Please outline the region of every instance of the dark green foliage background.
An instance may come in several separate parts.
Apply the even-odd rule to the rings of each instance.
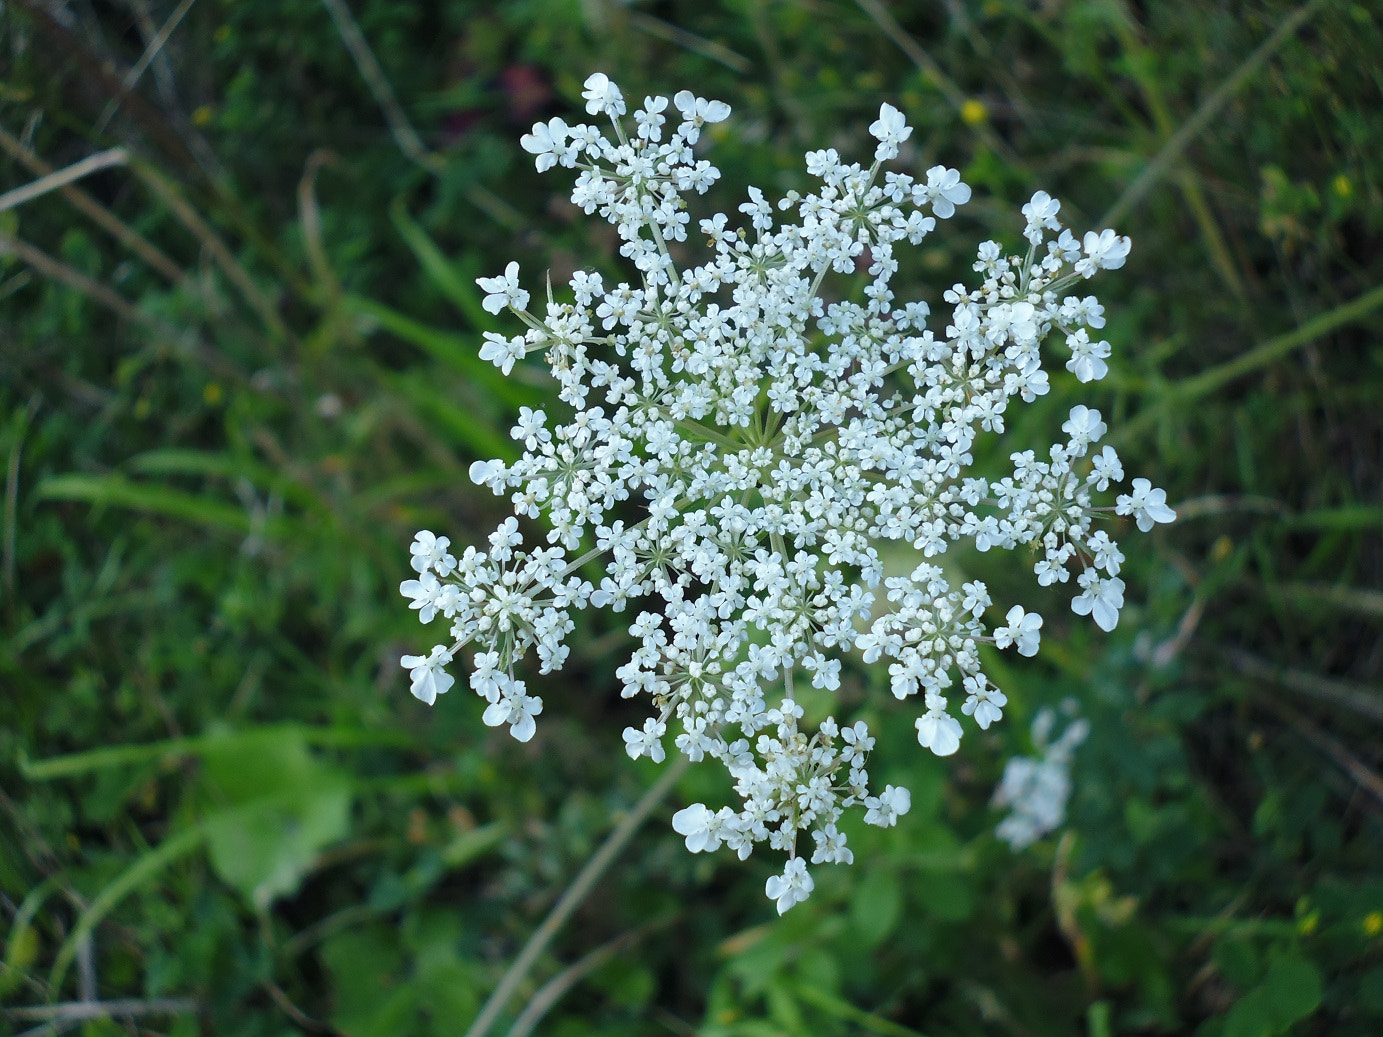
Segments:
[[[405,158],[320,0],[199,0],[129,92],[120,84],[177,5],[169,0],[0,4],[0,193],[35,179],[24,148],[58,168],[117,144],[137,159],[76,185],[167,258],[133,252],[57,192],[0,214],[0,460],[7,466],[0,561],[0,1032],[459,1034],[569,880],[659,771],[624,758],[618,731],[636,715],[613,691],[624,640],[611,617],[585,616],[568,670],[542,682],[545,722],[527,747],[485,727],[465,690],[428,709],[410,699],[397,657],[426,643],[397,589],[416,528],[478,541],[502,512],[464,476],[470,461],[507,451],[511,416],[546,390],[536,367],[503,381],[475,357],[486,315],[471,280],[518,258],[526,271],[615,270],[610,234],[572,211],[561,175],[538,178],[516,140],[534,119],[576,111],[583,77],[603,69],[635,96],[690,87],[737,109],[727,132],[710,135],[726,179],[712,201],[733,207],[746,181],[779,191],[801,183],[805,147],[862,154],[880,100],[901,106],[916,127],[916,163],[960,166],[977,199],[908,268],[934,305],[984,237],[1017,240],[1020,204],[1040,186],[1079,230],[1113,212],[1135,246],[1127,267],[1099,278],[1116,358],[1093,394],[1065,380],[1007,442],[1035,447],[1077,400],[1103,409],[1129,469],[1167,487],[1181,520],[1147,538],[1127,530],[1129,605],[1117,632],[1105,637],[999,560],[956,559],[1048,616],[1042,657],[994,664],[1012,703],[1007,721],[943,764],[923,752],[867,667],[848,672],[840,705],[881,725],[875,776],[913,788],[914,810],[895,831],[852,830],[856,865],[818,871],[815,897],[778,920],[761,891],[776,862],[687,855],[661,807],[519,992],[506,1025],[553,979],[580,965],[537,1031],[556,1035],[1375,1034],[1383,1031],[1383,693],[1383,115],[1383,34],[1370,4],[1021,2],[883,4],[875,0],[353,2],[354,13],[434,167]],[[995,839],[988,796],[1037,709],[1071,696],[1091,722],[1065,833],[1016,855]],[[43,1006],[84,999],[145,1001],[158,1012],[43,1028]],[[727,794],[710,771],[683,780],[677,801]]]

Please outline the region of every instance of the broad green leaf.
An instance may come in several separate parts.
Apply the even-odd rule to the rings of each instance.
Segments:
[[[1276,1032],[1273,1012],[1264,992],[1261,988],[1252,991],[1234,1004],[1225,1016],[1223,1033],[1224,1037],[1269,1037]]]
[[[277,897],[294,892],[323,849],[344,836],[349,829],[352,792],[347,774],[315,757],[299,731],[271,729],[208,737],[201,747],[203,799],[210,811],[206,820],[211,861],[219,876],[255,906],[264,909]]]
[[[1284,1029],[1315,1012],[1320,1005],[1323,992],[1320,972],[1311,961],[1295,955],[1285,955],[1278,958],[1270,965],[1261,988],[1280,1028]]]
[[[401,994],[411,993],[405,981],[405,970],[396,930],[385,926],[374,925],[338,934],[325,941],[319,953],[330,979],[331,1021],[338,1029],[350,1037],[382,1037],[406,1032],[405,1025],[412,1015],[412,1008]]]
[[[859,879],[857,889],[851,901],[850,912],[854,927],[867,947],[877,946],[894,930],[902,913],[902,891],[897,876],[891,869],[877,868]]]
[[[1247,989],[1257,982],[1261,974],[1261,963],[1251,940],[1231,934],[1218,940],[1212,953],[1212,958],[1225,980],[1241,989]]]

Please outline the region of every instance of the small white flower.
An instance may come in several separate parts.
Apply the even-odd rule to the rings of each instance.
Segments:
[[[567,125],[562,119],[554,117],[545,124],[541,122],[535,123],[531,132],[520,138],[520,145],[527,151],[535,156],[535,164],[538,172],[544,172],[560,161],[566,166],[568,130]]]
[[[526,308],[530,297],[528,292],[520,288],[518,282],[519,267],[517,262],[509,262],[502,276],[477,278],[476,282],[486,294],[481,306],[488,312],[497,314],[508,306],[521,311]]]
[[[1175,520],[1175,511],[1166,504],[1166,492],[1162,489],[1152,487],[1150,481],[1144,478],[1135,478],[1132,483],[1133,493],[1129,495],[1120,495],[1116,502],[1116,513],[1120,515],[1133,515],[1141,532],[1148,532],[1158,523],[1169,523]]]
[[[876,148],[875,156],[877,161],[884,161],[897,157],[899,150],[899,145],[910,137],[913,129],[907,125],[903,112],[886,102],[881,105],[878,118],[869,128],[869,132],[880,142]]]
[[[1085,383],[1102,379],[1108,371],[1106,360],[1111,354],[1111,348],[1108,342],[1102,341],[1092,342],[1085,328],[1079,328],[1067,337],[1066,342],[1073,355],[1066,365],[1067,370],[1072,371],[1080,382]]]
[[[697,97],[689,90],[681,90],[674,96],[673,101],[684,119],[680,132],[688,144],[696,144],[703,124],[723,122],[731,113],[731,107],[724,102]]]
[[[935,755],[944,757],[954,754],[958,749],[963,732],[959,721],[942,711],[932,710],[915,721],[919,744],[923,747],[930,749]]]
[[[624,114],[626,109],[622,94],[617,86],[604,73],[594,73],[585,80],[582,96],[586,101],[586,111],[590,114],[606,114],[613,118]]]
[[[441,668],[451,662],[451,652],[441,645],[435,647],[428,656],[402,656],[401,665],[410,671],[410,691],[417,699],[431,706],[438,696],[446,693],[454,683],[454,678]]]
[[[1006,626],[996,628],[994,632],[995,644],[1002,649],[1012,644],[1021,656],[1032,657],[1038,653],[1040,642],[1040,630],[1043,624],[1043,619],[1039,614],[1026,612],[1020,605],[1014,605],[1006,615]]]
[[[1099,441],[1107,431],[1107,426],[1103,421],[1100,411],[1077,405],[1070,410],[1067,422],[1061,427],[1071,438],[1072,447],[1077,456],[1083,455],[1089,446]]]
[[[1102,578],[1095,569],[1089,569],[1077,579],[1084,592],[1071,602],[1072,611],[1079,615],[1091,615],[1099,627],[1106,632],[1114,630],[1117,625],[1119,612],[1123,605],[1124,582],[1118,577]]]
[[[950,218],[954,213],[955,207],[967,203],[971,197],[971,189],[961,181],[959,171],[941,166],[936,166],[928,170],[925,192],[930,202],[933,213],[937,218],[944,219]]]
[[[645,723],[643,729],[626,728],[623,735],[627,755],[633,760],[645,756],[660,764],[665,758],[665,752],[661,740],[666,731],[666,725],[650,717]]]
[[[719,818],[703,804],[697,803],[679,811],[672,817],[672,828],[679,834],[685,837],[687,849],[692,853],[711,852],[719,848],[722,842],[720,831],[722,825]]]
[[[1049,740],[1055,716],[1050,708],[1042,708],[1034,719],[1031,732],[1039,755],[1028,757],[1016,757],[1008,761],[992,801],[994,808],[1009,808],[1010,812],[996,828],[996,834],[1015,850],[1021,850],[1064,824],[1067,803],[1072,787],[1070,772],[1072,753],[1085,739],[1090,726],[1082,719],[1074,720],[1056,741]]]
[[[750,201],[739,206],[739,211],[750,216],[754,229],[761,231],[767,230],[771,227],[772,219],[772,208],[767,203],[760,189],[752,186],[749,189]]]
[[[666,97],[646,97],[643,108],[635,112],[635,119],[640,137],[655,142],[661,140],[661,129],[666,120],[662,113],[666,110],[668,103]]]
[[[1076,272],[1088,277],[1092,275],[1096,269],[1116,269],[1123,266],[1131,247],[1130,238],[1118,235],[1111,229],[1106,229],[1098,233],[1091,231],[1085,234],[1083,240],[1083,250],[1087,259],[1076,265]]]
[[[399,588],[402,595],[412,599],[410,607],[419,611],[419,620],[425,624],[430,623],[437,612],[440,597],[443,591],[443,586],[432,572],[426,572],[417,580],[402,581]]]
[[[1099,491],[1106,491],[1111,481],[1117,482],[1123,479],[1123,471],[1121,463],[1113,447],[1105,445],[1100,454],[1093,458],[1091,473],[1087,481]]]
[[[498,475],[502,474],[504,466],[499,460],[477,460],[470,465],[468,471],[468,477],[475,485],[485,485]]]
[[[1039,244],[1043,238],[1043,230],[1060,231],[1060,225],[1056,217],[1060,209],[1060,202],[1044,191],[1037,191],[1028,203],[1022,207],[1022,212],[1027,221],[1027,226],[1023,235],[1034,245]]]
[[[780,916],[798,903],[806,900],[814,888],[814,880],[808,872],[805,861],[801,858],[795,857],[788,860],[782,875],[770,877],[766,882],[765,891],[769,899],[776,901],[777,912]]]
[[[439,537],[426,529],[417,533],[410,549],[412,557],[411,563],[414,570],[421,574],[436,569],[440,571],[445,576],[455,564],[453,559],[448,563],[449,555],[447,551],[451,541],[446,537]]]
[[[497,700],[490,703],[483,715],[484,724],[494,727],[504,724],[510,725],[510,733],[518,742],[527,742],[532,738],[536,730],[535,716],[541,714],[543,707],[541,698],[525,695],[523,681],[510,681]]]
[[[898,818],[907,814],[911,807],[911,794],[906,787],[887,785],[882,793],[876,797],[870,796],[864,801],[867,808],[865,823],[881,827],[894,827]]]

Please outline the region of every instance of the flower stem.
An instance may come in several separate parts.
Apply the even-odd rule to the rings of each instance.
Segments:
[[[690,764],[686,758],[680,756],[667,767],[659,780],[650,787],[605,839],[529,939],[483,1006],[479,1014],[466,1032],[465,1037],[481,1037],[489,1031],[499,1014],[552,940],[592,889],[651,811],[664,799]]]

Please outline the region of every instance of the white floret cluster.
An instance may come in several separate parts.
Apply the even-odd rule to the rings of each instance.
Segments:
[[[471,480],[511,499],[514,511],[482,548],[451,555],[447,538],[422,531],[412,546],[416,576],[400,587],[425,624],[442,618],[449,635],[426,656],[405,656],[414,695],[430,704],[454,683],[446,668],[465,644],[476,647],[470,685],[485,701],[484,721],[527,742],[543,706],[518,674],[521,659],[535,655],[540,674],[563,666],[575,608],[629,609],[634,650],[619,672],[623,695],[647,700],[652,715],[623,734],[628,755],[663,761],[669,744],[694,761],[714,757],[730,771],[739,805],[716,810],[695,803],[672,820],[694,853],[726,846],[745,858],[761,842],[789,857],[766,891],[782,912],[809,895],[808,865],[853,858],[838,824],[845,809],[861,807],[868,823],[890,827],[911,805],[906,788],[870,792],[866,762],[874,740],[864,722],[806,724],[796,688],[837,689],[846,655],[887,666],[893,695],[919,701],[918,742],[941,756],[957,751],[966,716],[983,729],[1000,718],[1007,699],[982,671],[979,644],[1037,653],[1043,617],[1015,605],[988,631],[989,591],[977,580],[954,588],[938,561],[954,546],[1034,550],[1039,584],[1077,582],[1073,610],[1112,630],[1124,600],[1119,546],[1093,522],[1104,514],[1134,515],[1141,530],[1174,518],[1163,493],[1141,479],[1111,507],[1094,500],[1124,475],[1099,411],[1077,405],[1047,454],[1012,453],[1012,472],[992,481],[970,473],[977,436],[1004,432],[1009,407],[1049,392],[1043,354],[1056,354],[1082,383],[1104,376],[1110,345],[1090,335],[1105,325],[1098,301],[1069,291],[1097,272],[1123,265],[1130,241],[1107,230],[1078,238],[1058,224],[1059,203],[1040,191],[1024,209],[1029,249],[1017,257],[986,241],[974,266],[980,286],[950,288],[943,332],[930,330],[928,303],[895,298],[896,248],[919,243],[971,196],[956,170],[935,166],[919,177],[883,169],[912,131],[888,103],[870,129],[878,143],[870,166],[846,162],[832,149],[805,156],[815,189],[774,201],[752,187],[737,219],[719,213],[698,223],[706,258],[690,266],[688,195],[707,192],[720,173],[692,150],[704,128],[729,116],[729,106],[684,92],[645,100],[627,134],[625,98],[604,74],[586,80],[587,113],[608,118],[608,127],[549,120],[521,139],[538,167],[578,170],[572,201],[612,223],[637,276],[611,285],[599,273],[576,272],[566,294],[533,308],[516,264],[480,282],[489,312],[510,311],[527,330],[511,337],[487,333],[480,354],[507,373],[528,354],[541,353],[555,380],[561,416],[523,408],[511,434],[524,450],[517,462],[477,461]],[[882,545],[911,545],[915,568],[885,572]],[[544,520],[546,546],[526,546],[517,519]],[[866,279],[861,300],[834,297]]]

